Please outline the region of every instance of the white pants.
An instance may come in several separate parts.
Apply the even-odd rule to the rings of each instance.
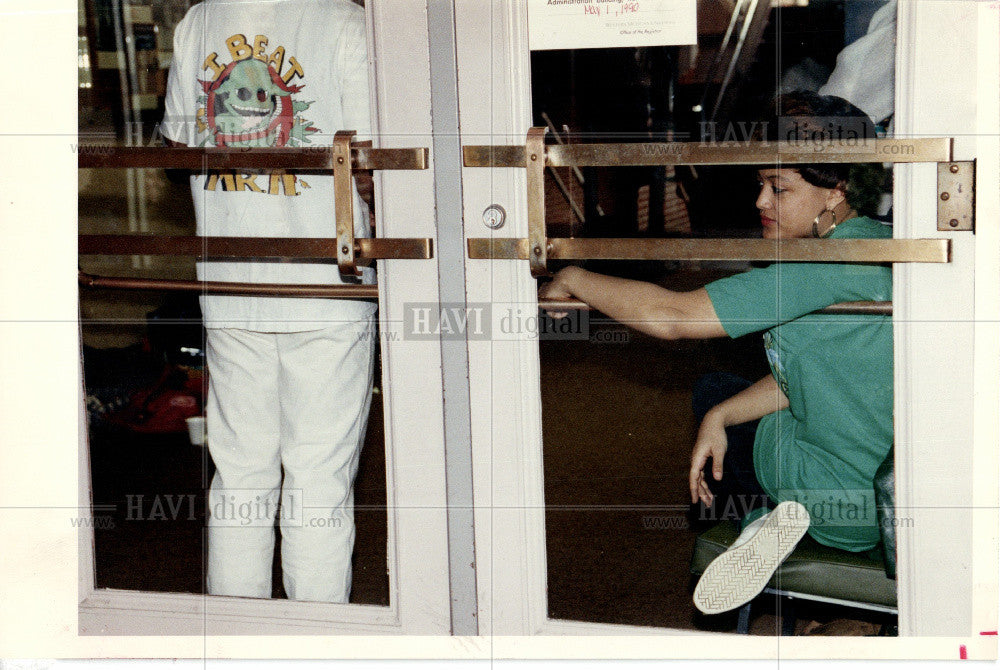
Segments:
[[[207,408],[208,447],[216,468],[209,495],[207,588],[210,594],[270,598],[274,542],[274,522],[280,493],[283,583],[289,599],[347,603],[351,585],[351,557],[355,533],[353,518],[353,482],[366,429],[372,391],[374,340],[373,318],[308,332],[268,333],[234,329],[207,329],[207,362],[210,380]]]

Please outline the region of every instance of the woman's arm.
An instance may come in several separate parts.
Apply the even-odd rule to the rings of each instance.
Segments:
[[[647,334],[663,339],[677,339],[723,337],[726,333],[716,314],[706,289],[689,292],[675,292],[649,283],[601,275],[572,266],[559,271],[550,283],[543,285],[538,293],[540,298],[558,299],[577,298],[614,319]]]
[[[711,456],[713,476],[717,482],[723,477],[723,461],[728,445],[725,428],[755,420],[788,407],[789,401],[772,375],[768,375],[746,389],[712,408],[704,417],[692,452],[689,481],[692,504],[700,500],[706,505],[711,505],[713,496],[704,478],[703,469]]]
[[[769,374],[749,387],[712,408],[708,414],[718,414],[723,420],[726,427],[757,420],[769,414],[785,409],[789,406],[789,402],[773,375]]]

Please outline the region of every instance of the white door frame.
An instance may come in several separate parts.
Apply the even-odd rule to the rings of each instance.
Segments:
[[[900,636],[969,635],[980,625],[996,629],[996,381],[1000,376],[998,221],[1000,210],[995,189],[980,188],[977,201],[978,233],[938,233],[935,226],[933,165],[898,167],[895,206],[898,237],[954,237],[955,261],[949,266],[898,265],[895,273],[897,474],[900,506],[913,512],[914,528],[900,534]],[[440,342],[398,339],[382,342],[385,386],[391,607],[301,603],[93,589],[93,533],[80,534],[80,634],[445,634],[450,633],[446,504]],[[469,341],[479,635],[626,635],[691,636],[689,631],[550,620],[547,615],[538,348],[535,340]],[[967,0],[900,0],[897,71],[897,133],[956,136],[956,159],[977,156],[979,184],[997,183],[997,13],[990,3]],[[524,0],[455,0],[462,144],[520,144],[530,123],[530,73]],[[427,1],[423,0],[375,0],[367,4],[381,146],[431,146]],[[465,236],[527,236],[524,170],[463,169]],[[435,238],[433,174],[428,171],[381,173],[377,206],[382,236]],[[437,302],[437,268],[435,262],[380,261],[382,329],[399,329],[407,302]],[[535,305],[535,286],[524,261],[466,261],[467,301]],[[485,206],[502,203],[510,221],[498,234],[479,226]],[[81,443],[81,482],[89,481],[85,444]],[[81,485],[81,507],[89,508],[89,491]],[[794,655],[794,644],[784,642],[783,656]],[[875,643],[896,650],[892,640]]]
[[[380,316],[385,418],[390,606],[346,605],[100,589],[94,589],[94,542],[92,528],[79,534],[79,631],[81,635],[225,635],[229,634],[412,635],[450,635],[443,414],[440,341],[405,339],[402,327],[407,303],[439,301],[436,261],[379,261]],[[428,146],[432,136],[427,7],[423,0],[367,2],[376,135],[382,148]],[[376,206],[381,237],[418,237],[436,239],[433,170],[379,173]],[[81,386],[80,419],[80,506],[90,514],[88,445]]]
[[[899,529],[900,636],[977,636],[979,630],[996,630],[996,522],[997,518],[996,381],[1000,375],[998,336],[998,206],[996,188],[979,188],[977,204],[978,233],[939,233],[936,229],[936,165],[898,167],[895,193],[896,237],[952,237],[954,262],[943,266],[899,264],[895,271],[896,334],[895,339],[897,476],[900,513],[914,517],[913,529]],[[517,341],[469,342],[471,388],[480,390],[472,405],[481,634],[510,635],[693,635],[687,631],[550,620],[547,613],[538,342],[524,339]],[[897,70],[897,135],[956,136],[955,160],[979,157],[979,184],[997,184],[997,9],[972,0],[900,0]],[[522,144],[531,121],[527,23],[524,0],[456,0],[463,144]],[[524,169],[467,168],[464,173],[466,236],[526,237]],[[468,260],[467,270],[469,302],[523,303],[531,314],[536,288],[525,261]],[[509,223],[497,234],[478,225],[484,208],[495,201],[507,209]],[[871,643],[907,656],[906,646],[893,639]],[[954,645],[928,655],[956,652]],[[784,655],[796,653],[786,642]]]
[[[936,0],[903,0],[899,3],[896,85],[896,136],[954,136],[954,160],[977,160],[976,234],[937,231],[937,176],[934,164],[911,164],[896,167],[896,237],[951,237],[954,257],[950,265],[933,267],[917,264],[897,265],[894,272],[894,301],[896,308],[896,442],[898,515],[913,519],[913,527],[898,529],[899,624],[900,636],[963,636],[996,629],[997,411],[998,347],[998,209],[997,179],[998,77],[998,5],[980,2]]]

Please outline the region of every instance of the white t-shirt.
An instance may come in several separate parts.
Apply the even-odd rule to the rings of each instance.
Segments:
[[[896,0],[890,0],[873,15],[866,34],[844,48],[837,57],[836,67],[826,83],[819,89],[818,94],[838,96],[847,100],[862,110],[877,124],[893,113],[896,35]]]
[[[208,0],[193,7],[175,29],[173,61],[170,70],[162,135],[187,146],[272,147],[329,147],[337,130],[358,130],[358,141],[370,138],[368,67],[363,9],[348,0]],[[333,177],[319,174],[235,173],[191,176],[198,235],[253,237],[336,237]],[[290,332],[318,329],[336,322],[366,318],[376,310],[372,302],[312,298],[201,296],[206,327],[241,328],[265,332]],[[198,263],[198,279],[210,281],[298,284],[343,284],[335,259],[325,262],[290,260],[283,262],[234,261]],[[355,191],[355,236],[369,237],[368,209]],[[374,270],[366,267],[361,278],[346,282],[374,283]]]

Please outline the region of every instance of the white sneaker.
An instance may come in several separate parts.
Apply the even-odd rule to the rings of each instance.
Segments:
[[[695,588],[693,599],[697,608],[705,614],[716,614],[737,608],[750,601],[764,589],[776,570],[792,551],[808,530],[810,518],[806,508],[798,502],[787,501],[778,504],[774,510],[751,523],[732,546],[709,564]]]

